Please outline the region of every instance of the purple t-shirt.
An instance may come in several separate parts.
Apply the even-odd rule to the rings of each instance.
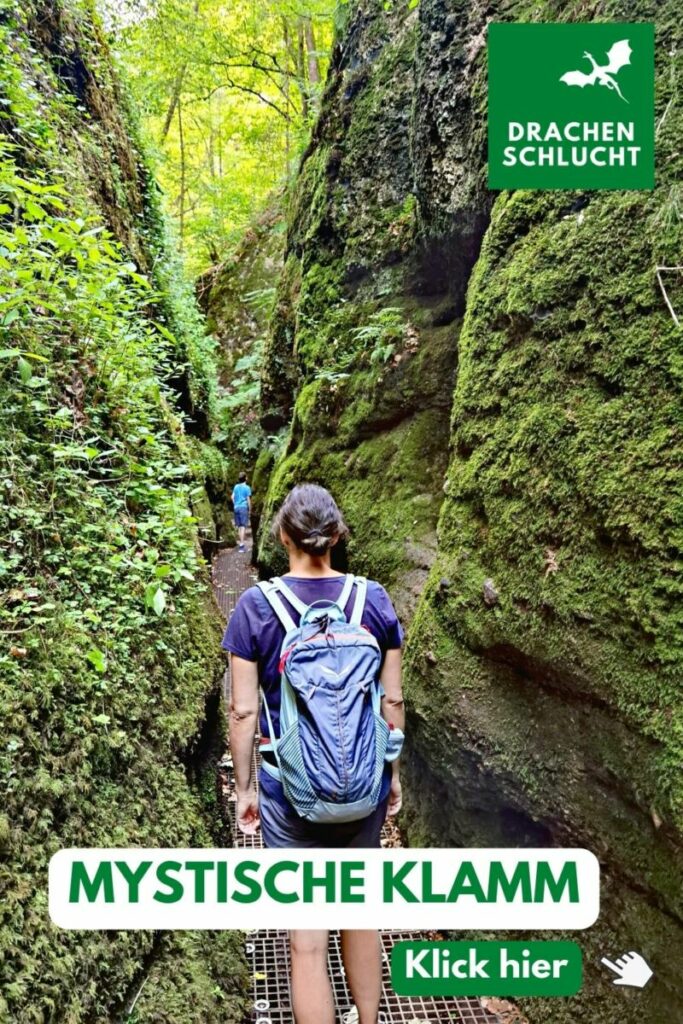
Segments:
[[[259,680],[269,707],[275,731],[279,735],[280,674],[278,668],[285,631],[260,589],[254,585],[242,594],[229,621],[222,643],[224,649],[246,660],[257,662]],[[378,582],[368,581],[366,599],[361,622],[375,637],[383,654],[388,650],[402,647],[403,632],[392,603],[385,589]],[[321,600],[334,602],[341,592],[344,576],[320,578],[305,578],[286,575],[282,579],[306,605]],[[345,610],[347,619],[351,617],[356,591],[355,586]],[[299,615],[283,596],[283,600],[295,623],[299,622]],[[260,732],[268,734],[267,722],[262,711]]]

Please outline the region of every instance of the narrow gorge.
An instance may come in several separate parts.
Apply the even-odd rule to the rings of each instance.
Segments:
[[[519,1001],[530,1024],[668,1024],[683,1021],[683,778],[681,568],[681,275],[657,273],[681,264],[681,14],[673,0],[355,1],[342,5],[319,111],[288,192],[276,192],[227,259],[200,273],[196,301],[183,280],[131,101],[114,68],[100,23],[86,2],[0,1],[0,58],[4,95],[0,126],[0,295],[3,489],[2,682],[4,802],[0,816],[0,879],[8,890],[0,931],[0,1019],[27,1024],[185,1024],[247,1021],[248,968],[236,933],[63,933],[49,925],[43,880],[50,854],[63,846],[208,845],[230,842],[215,796],[214,772],[222,741],[220,627],[199,542],[234,541],[226,500],[238,469],[248,469],[254,490],[255,564],[264,578],[284,569],[268,526],[292,484],[313,479],[333,491],[352,532],[335,553],[338,565],[383,581],[407,630],[405,673],[409,739],[400,829],[411,846],[586,847],[599,857],[603,873],[601,919],[578,940],[585,957],[585,986],[576,998]],[[655,22],[657,185],[653,191],[489,191],[486,178],[486,30],[491,21]],[[642,951],[655,965],[657,984],[639,993],[606,982],[599,957],[617,949]],[[151,962],[155,980],[127,1013]]]

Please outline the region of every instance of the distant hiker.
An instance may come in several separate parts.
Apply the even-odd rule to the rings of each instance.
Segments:
[[[289,573],[250,588],[240,597],[221,644],[231,655],[230,744],[235,773],[237,825],[248,836],[260,828],[266,848],[377,848],[384,818],[401,810],[401,788],[397,763],[403,740],[404,706],[401,688],[401,648],[403,633],[389,596],[379,583],[331,569],[331,548],[349,533],[340,511],[328,490],[307,483],[292,489],[276,516],[273,531],[287,550]],[[293,1012],[296,1024],[334,1024],[334,1003],[327,967],[328,932],[296,929],[290,932]],[[347,981],[357,1008],[359,1024],[377,1024],[381,989],[381,953],[378,932],[364,930],[341,932],[341,946]],[[262,735],[258,794],[252,772],[253,743],[257,727]],[[259,686],[264,697],[259,722]]]
[[[245,552],[245,532],[250,520],[252,490],[246,481],[247,479],[246,474],[243,472],[239,474],[238,483],[233,487],[232,496],[235,526],[238,530],[239,540],[239,552]]]

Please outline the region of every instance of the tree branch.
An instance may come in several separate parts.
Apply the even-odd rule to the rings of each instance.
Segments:
[[[257,90],[244,85],[239,84],[229,77],[226,77],[226,81],[220,85],[209,90],[208,92],[197,97],[198,102],[206,100],[212,95],[224,88],[232,88],[253,95],[263,103],[273,109],[287,122],[291,122],[291,118],[288,113],[284,110],[276,103],[265,96]]]

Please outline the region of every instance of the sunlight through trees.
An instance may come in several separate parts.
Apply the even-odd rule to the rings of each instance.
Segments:
[[[104,13],[114,46],[141,111],[167,207],[175,221],[189,268],[196,272],[224,257],[235,245],[254,214],[262,208],[269,193],[285,187],[292,178],[318,107],[329,58],[335,21],[341,9],[333,0],[235,0],[150,0],[146,3],[103,0]]]

